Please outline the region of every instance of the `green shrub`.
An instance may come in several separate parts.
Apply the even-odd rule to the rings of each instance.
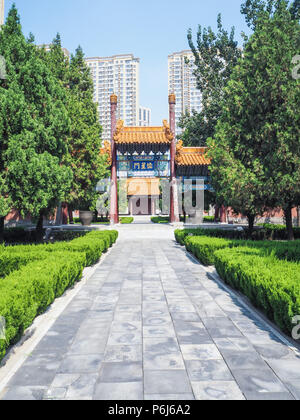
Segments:
[[[27,241],[28,239],[28,235],[24,227],[16,227],[12,228],[5,228],[4,231],[4,242],[7,243],[13,243],[18,242],[22,243]]]
[[[262,228],[261,232],[263,235],[264,239],[273,240],[287,240],[288,236],[287,235],[286,226],[284,225],[270,224],[266,223],[264,224],[260,224],[258,225]],[[296,228],[293,228],[295,238],[300,240],[300,228],[298,227],[294,227]]]
[[[81,278],[83,268],[97,261],[103,252],[117,240],[118,231],[93,231],[70,242],[59,242],[54,244],[9,246],[9,247],[0,246],[0,293],[0,315],[6,319],[6,340],[0,340],[0,360],[4,356],[8,346],[16,342],[25,330],[32,322],[36,316],[45,311],[48,306],[69,287]]]
[[[228,229],[212,228],[205,228],[185,229],[175,231],[176,241],[179,237],[178,243],[184,244],[182,238],[189,235],[198,236],[207,236],[223,238],[229,239],[248,240],[262,241],[267,240],[287,240],[287,236],[285,227],[280,225],[262,225],[261,227],[257,228],[252,232],[251,237],[249,234],[248,228],[245,227],[241,229],[232,228]],[[300,228],[294,228],[295,238],[300,238]],[[179,231],[181,232],[178,236]]]
[[[185,242],[187,250],[191,252],[205,265],[214,265],[214,255],[215,251],[221,249],[226,248],[231,245],[231,241],[221,238],[203,237],[205,236],[195,237],[186,237]]]
[[[105,253],[109,247],[115,242],[118,236],[118,232],[113,230],[103,231],[92,231],[83,236],[77,238],[69,242],[58,242],[53,244],[31,245],[24,245],[5,248],[7,253],[10,248],[16,252],[30,253],[39,252],[73,251],[82,252],[86,254],[86,266],[96,263],[104,251]]]
[[[86,231],[77,231],[63,230],[61,231],[53,231],[53,233],[52,235],[55,241],[70,241],[79,237],[85,236],[88,232]]]
[[[214,223],[215,221],[215,217],[213,216],[204,216],[203,221],[205,223]]]
[[[229,239],[237,239],[246,240],[247,236],[245,230],[229,229],[222,229],[206,228],[208,229],[200,228],[196,228],[194,229],[181,229],[175,230],[175,237],[178,242],[182,245],[184,245],[184,241],[187,236],[202,236],[222,238]]]
[[[152,223],[159,224],[165,224],[169,223],[169,217],[157,216],[153,216],[155,217],[151,217],[151,219]]]
[[[0,278],[7,276],[12,272],[19,269],[23,266],[31,262],[47,257],[47,252],[37,252],[34,250],[30,252],[24,252],[21,250],[15,251],[14,247],[8,247],[10,248],[0,254]]]
[[[217,271],[224,281],[242,292],[251,300],[253,304],[259,308],[284,331],[290,333],[293,327],[292,318],[300,313],[300,267],[299,263],[290,262],[279,260],[273,255],[264,255],[262,248],[258,248],[240,247],[241,248],[219,250],[215,252],[215,263]]]
[[[133,223],[134,219],[133,217],[121,217],[120,219],[120,223],[123,224],[129,224]]]
[[[46,253],[46,257],[36,261],[30,263],[0,280],[0,315],[4,317],[6,322],[6,340],[0,340],[0,359],[4,356],[7,348],[18,340],[26,328],[30,326],[36,316],[45,311],[48,306],[53,302],[55,298],[62,295],[65,290],[81,278],[82,272],[85,265],[85,255],[77,252],[59,252],[51,254]]]
[[[175,236],[178,242],[186,246],[188,251],[192,252],[204,265],[209,265],[214,263],[214,252],[219,249],[230,247],[240,247],[245,246],[259,249],[261,254],[268,256],[274,255],[277,259],[298,262],[300,261],[300,241],[287,241],[283,242],[273,241],[262,241],[232,240],[221,238],[217,238],[206,236],[186,236],[186,232],[179,230],[175,232]]]

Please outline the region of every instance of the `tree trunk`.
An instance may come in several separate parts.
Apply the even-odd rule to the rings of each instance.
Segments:
[[[62,204],[61,201],[58,205],[56,212],[56,217],[55,224],[57,225],[61,225],[62,223]]]
[[[5,217],[0,217],[0,243],[3,243],[4,241],[4,225]]]
[[[36,240],[37,242],[41,242],[43,238],[43,227],[44,211],[41,211],[39,215],[39,218],[36,227]]]
[[[297,209],[297,227],[300,227],[300,206],[298,206]]]
[[[294,240],[293,222],[292,217],[292,206],[290,205],[285,209],[284,214],[285,212],[286,225],[288,240]]]
[[[216,205],[215,208],[215,220],[214,220],[216,224],[219,220],[219,217],[220,209],[218,205]]]
[[[248,222],[248,234],[249,238],[251,238],[254,228],[255,216],[253,215],[249,215],[247,216]]]
[[[69,224],[74,224],[73,215],[73,210],[72,208],[68,206],[68,212],[69,220]]]

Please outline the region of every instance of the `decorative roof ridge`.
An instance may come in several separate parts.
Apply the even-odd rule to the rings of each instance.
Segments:
[[[199,153],[204,154],[207,150],[208,152],[208,147],[203,146],[197,147],[192,147],[186,146],[188,147],[182,147],[181,152],[186,154],[191,153],[191,154],[195,153]]]
[[[177,165],[185,165],[189,164],[187,162],[193,157],[197,157],[197,160],[204,162],[200,164],[209,164],[211,160],[208,158],[206,153],[208,149],[207,147],[185,147],[183,146],[183,142],[184,141],[180,140],[177,142],[176,149],[176,155],[175,160]],[[190,156],[191,158],[187,158]]]
[[[163,120],[163,126],[142,127],[138,126],[124,126],[124,120],[118,120],[116,130],[114,135],[114,139],[116,143],[120,143],[124,142],[124,136],[128,138],[131,134],[137,136],[142,135],[146,135],[146,142],[170,143],[174,138],[174,136],[170,129],[170,127],[167,120]],[[148,140],[147,137],[152,134],[154,135],[157,134],[161,135],[159,139],[155,140],[155,136],[151,139],[151,135]]]

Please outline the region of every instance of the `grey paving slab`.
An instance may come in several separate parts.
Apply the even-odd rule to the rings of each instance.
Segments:
[[[234,380],[230,371],[224,360],[187,360],[186,363],[188,373],[190,378],[192,382],[205,381],[232,381]]]
[[[121,362],[117,363],[109,362],[102,363],[99,379],[100,382],[107,382],[111,383],[116,382],[116,383],[127,382],[131,382],[142,381],[143,373],[142,362]]]
[[[257,392],[247,392],[245,393],[247,400],[261,401],[259,400],[272,401],[280,401],[295,400],[291,393],[287,392],[273,392],[275,393],[269,392],[261,392],[263,393]]]
[[[246,400],[243,394],[238,386],[235,381],[210,381],[194,382],[193,380],[192,385],[195,396],[197,400]]]
[[[180,346],[183,356],[185,360],[223,360],[222,356],[217,347],[215,344],[195,344],[197,345],[192,344],[192,345],[188,344],[184,344]]]
[[[59,373],[93,373],[99,371],[103,357],[103,355],[95,354],[80,355],[76,355],[68,354],[63,360],[57,371]]]
[[[146,352],[145,351],[143,361],[144,365],[144,370],[171,370],[169,369],[176,370],[184,370],[185,368],[184,361],[182,353],[179,351],[174,353],[170,352],[165,354],[161,354]]]
[[[18,401],[39,401],[43,400],[44,395],[47,389],[46,387],[30,386],[16,386],[14,387],[10,387],[6,392],[3,398],[2,397],[3,400]]]
[[[145,394],[144,400],[154,401],[158,401],[162,400],[173,401],[171,400],[180,401],[191,401],[195,400],[194,394],[192,393],[184,394],[186,393],[183,393],[179,394]]]
[[[191,385],[189,379],[185,370],[146,370],[144,373],[144,389],[146,394],[167,394],[190,393],[192,392]]]
[[[282,381],[293,381],[291,380],[299,381],[300,379],[300,372],[299,365],[300,359],[295,357],[295,358],[287,360],[285,358],[284,360],[280,359],[281,360],[275,359],[267,359],[267,362],[272,369]]]
[[[142,345],[120,345],[122,346],[116,345],[118,346],[112,345],[114,346],[107,346],[106,349],[104,357],[104,361],[107,362],[118,362],[133,361],[135,362],[142,361],[143,357]]]
[[[119,227],[120,236],[117,243],[42,339],[0,394],[3,399],[46,400],[204,400],[235,400],[250,399],[283,400],[300,399],[300,360],[290,348],[272,332],[263,319],[257,319],[249,307],[242,305],[235,294],[216,281],[175,242],[172,227],[134,224]]]
[[[252,392],[261,393],[265,393],[269,392],[272,393],[276,393],[287,392],[288,390],[273,372],[271,369],[263,368],[265,369],[242,369],[233,371],[233,374],[237,382],[244,393],[254,393]]]
[[[143,386],[143,382],[141,381],[139,382],[105,383],[102,382],[97,384],[93,395],[93,399],[98,400],[120,400],[124,401],[129,400],[144,400]]]

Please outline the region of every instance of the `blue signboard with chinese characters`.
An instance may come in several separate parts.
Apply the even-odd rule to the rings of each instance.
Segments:
[[[141,172],[146,171],[154,171],[155,169],[154,160],[154,156],[134,156],[132,161],[131,164],[131,170],[133,171],[137,171]]]
[[[168,177],[170,174],[170,169],[169,156],[165,155],[118,155],[118,176],[125,177]]]

